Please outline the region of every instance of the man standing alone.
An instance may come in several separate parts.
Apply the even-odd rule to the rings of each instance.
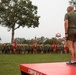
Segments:
[[[65,33],[65,37],[67,41],[70,55],[71,61],[66,64],[76,64],[76,12],[74,11],[74,7],[72,6],[68,6],[67,9],[67,13],[65,14],[64,23]]]

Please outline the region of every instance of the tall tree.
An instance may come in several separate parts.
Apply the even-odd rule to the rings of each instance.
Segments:
[[[76,0],[71,0],[69,1],[70,5],[74,6],[75,9],[74,9],[76,12]]]
[[[0,25],[1,25],[8,28],[9,31],[12,30],[12,34],[11,43],[13,43],[15,31],[17,29],[21,26],[23,27],[27,26],[29,29],[29,27],[33,27],[34,28],[39,26],[39,20],[40,16],[37,15],[37,8],[38,10],[37,6],[33,5],[32,2],[33,1],[27,0],[0,0]]]

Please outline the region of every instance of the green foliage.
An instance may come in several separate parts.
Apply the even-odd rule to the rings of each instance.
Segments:
[[[30,28],[28,27],[34,27],[32,28],[38,27],[39,23],[39,18],[40,18],[37,14],[37,8],[38,10],[37,6],[33,5],[32,6],[32,1],[28,0],[1,0],[0,5],[0,24],[5,27],[7,27],[10,31],[12,28],[12,36],[14,36],[14,30],[15,30],[21,26],[22,27],[28,26],[26,27]],[[14,39],[13,37],[12,41]]]
[[[48,44],[52,44],[52,39],[48,39],[43,43]]]
[[[1,16],[0,14],[1,22],[1,24],[11,29],[12,28],[17,25],[17,27],[13,29],[19,28],[20,26],[25,27],[25,26],[29,27],[33,26],[34,27],[38,27],[39,23],[39,16],[37,16],[37,6],[32,5],[32,2],[29,0],[20,0],[18,3],[18,0],[12,0],[14,1],[10,0],[2,0],[0,4],[0,12]]]

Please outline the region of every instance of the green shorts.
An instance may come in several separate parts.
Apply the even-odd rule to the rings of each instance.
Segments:
[[[70,40],[75,42],[76,40],[76,29],[75,28],[71,28],[71,30],[70,28],[68,32],[68,36],[67,40]]]

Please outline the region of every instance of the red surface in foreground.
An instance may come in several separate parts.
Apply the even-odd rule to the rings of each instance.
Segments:
[[[44,63],[30,64],[20,64],[20,70],[28,74],[33,75],[76,75],[76,66],[70,65],[68,65],[64,62],[59,62],[55,63]]]

